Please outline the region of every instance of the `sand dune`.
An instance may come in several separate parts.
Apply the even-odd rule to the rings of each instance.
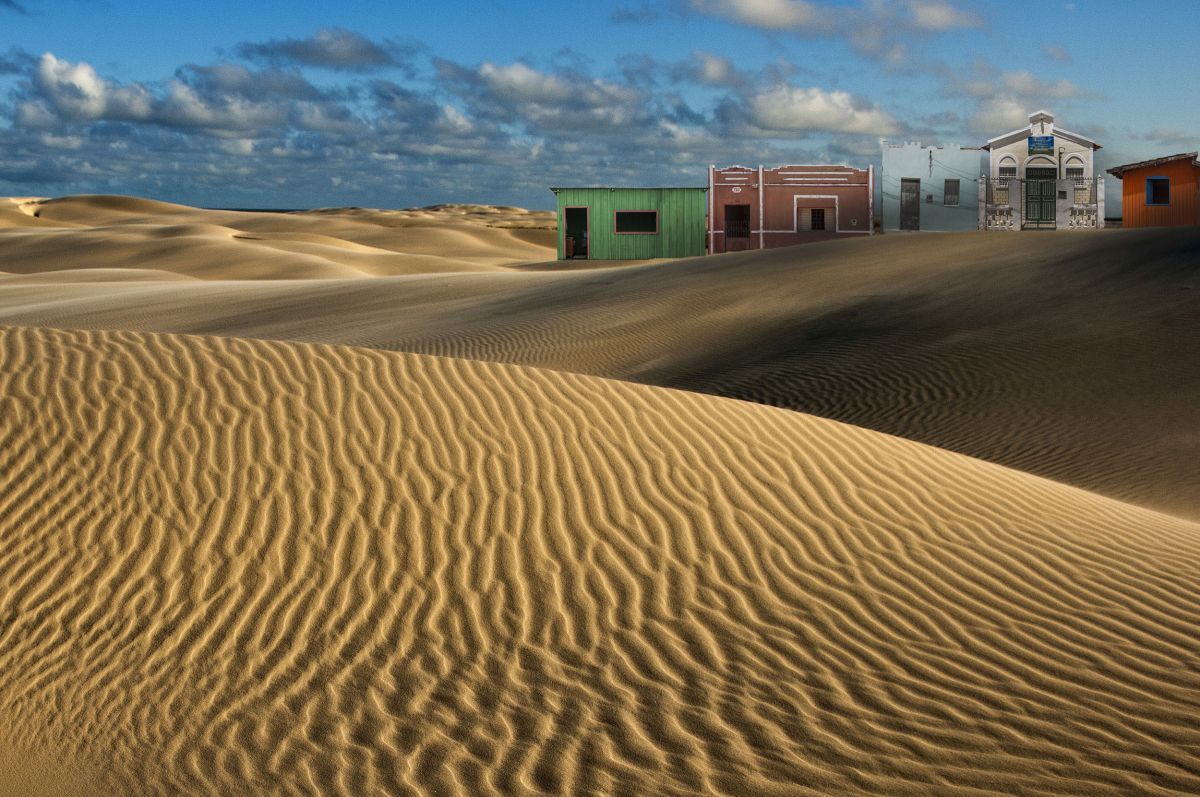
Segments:
[[[20,765],[1,788],[87,794],[1167,794],[1200,792],[1200,525],[905,440],[761,405],[525,367],[342,347],[190,336],[16,328],[0,336],[0,751]]]
[[[0,197],[0,229],[9,228],[42,228],[56,226],[76,226],[67,222],[57,223],[38,218],[34,215],[38,207],[46,200],[38,197]]]
[[[10,201],[12,210],[0,209],[0,261],[20,272],[91,268],[151,268],[203,279],[323,279],[405,274],[497,270],[506,265],[553,258],[553,215],[508,208],[487,209],[476,206],[447,206],[407,211],[331,210],[290,213],[260,213],[207,210],[137,198],[113,196],[85,196],[54,199]]]
[[[1200,234],[1193,230],[1133,230],[1042,236],[979,235],[892,236],[692,260],[569,270],[547,261],[552,251],[513,238],[517,233],[554,237],[548,230],[494,229],[546,219],[520,210],[462,206],[407,211],[329,210],[298,214],[225,213],[110,199],[73,198],[39,204],[42,217],[97,223],[80,231],[0,230],[0,270],[32,273],[65,268],[62,281],[0,278],[0,323],[183,332],[350,344],[526,364],[717,394],[787,407],[917,440],[1200,520],[1200,357]],[[205,280],[151,280],[79,284],[82,267],[152,269]],[[88,236],[98,243],[73,250],[68,243]]]

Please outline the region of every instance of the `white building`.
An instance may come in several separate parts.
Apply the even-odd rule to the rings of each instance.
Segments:
[[[982,148],[989,153],[989,167],[986,182],[986,200],[980,211],[980,226],[985,229],[1098,228],[1103,226],[1103,179],[1095,177],[1094,154],[1102,146],[1086,136],[1056,127],[1054,115],[1044,110],[1029,115],[1029,125],[989,140]]]
[[[1094,151],[1102,148],[1100,144],[1082,135],[1055,126],[1053,114],[1043,110],[1029,115],[1029,125],[989,140],[982,148],[990,152],[990,176],[994,178],[1011,177],[1026,179],[1032,176],[1055,179],[1078,178],[1091,179],[1094,175]],[[1034,170],[1033,176],[1028,172]]]

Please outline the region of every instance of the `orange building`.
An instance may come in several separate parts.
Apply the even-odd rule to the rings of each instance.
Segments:
[[[1107,172],[1122,180],[1123,227],[1129,227],[1200,225],[1200,162],[1195,151],[1111,168]]]

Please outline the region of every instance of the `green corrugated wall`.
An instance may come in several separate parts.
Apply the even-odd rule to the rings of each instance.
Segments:
[[[589,258],[599,260],[667,258],[702,256],[706,253],[707,226],[706,222],[707,192],[705,188],[667,188],[645,189],[615,188],[562,188],[557,190],[558,258],[563,260],[565,249],[565,228],[564,207],[589,207]],[[615,234],[614,229],[614,213],[618,210],[657,210],[659,214],[659,234]]]

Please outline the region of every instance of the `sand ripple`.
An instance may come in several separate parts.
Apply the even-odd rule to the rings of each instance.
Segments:
[[[1165,794],[1200,792],[1200,526],[922,445],[766,406],[522,367],[339,347],[167,335],[10,328],[0,335],[0,749],[21,751],[19,782],[87,794]]]

